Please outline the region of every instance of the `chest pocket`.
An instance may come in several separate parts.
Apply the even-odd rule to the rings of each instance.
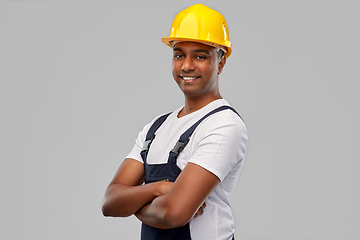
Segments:
[[[181,169],[177,165],[177,157],[186,146],[188,143],[192,134],[199,124],[212,114],[228,109],[232,110],[234,112],[239,116],[240,116],[231,106],[222,106],[215,109],[208,113],[200,119],[182,134],[172,150],[170,151],[167,163],[161,164],[147,164],[147,156],[152,142],[156,136],[155,134],[157,130],[165,121],[170,114],[170,113],[164,115],[158,118],[153,124],[148,131],[146,137],[143,149],[142,148],[141,154],[144,164],[145,180],[145,184],[158,181],[168,181],[175,182],[176,179],[181,172]],[[170,229],[158,229],[142,223],[141,236],[141,240],[191,240],[190,229],[188,223],[181,227]]]

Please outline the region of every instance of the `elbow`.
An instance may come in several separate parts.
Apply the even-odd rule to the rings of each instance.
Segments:
[[[109,213],[103,209],[102,208],[102,213],[104,217],[110,217],[111,216],[110,213]]]
[[[102,208],[101,208],[103,216],[107,217],[111,217],[112,216],[111,212],[111,208],[108,207],[106,203],[103,203],[102,206]]]
[[[127,210],[127,209],[120,206],[116,205],[110,201],[106,201],[106,198],[105,198],[101,208],[103,216],[108,217],[127,217],[131,215],[132,213]]]
[[[131,215],[131,213],[125,210],[125,211],[121,209],[117,209],[117,211],[112,207],[106,204],[103,204],[102,207],[102,212],[103,216],[108,217],[127,217]]]
[[[103,216],[108,217],[113,217],[114,215],[113,211],[113,207],[111,203],[112,202],[108,200],[110,199],[105,195],[104,199],[103,200],[101,209],[102,211]]]

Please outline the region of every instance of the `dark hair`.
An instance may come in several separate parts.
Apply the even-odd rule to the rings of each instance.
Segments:
[[[218,58],[220,58],[224,55],[224,51],[220,50],[222,49],[217,49],[217,54]]]

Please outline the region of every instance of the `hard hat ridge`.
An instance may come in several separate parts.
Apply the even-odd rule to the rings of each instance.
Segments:
[[[195,4],[179,12],[174,19],[171,27],[169,37],[163,37],[162,42],[172,47],[173,42],[190,41],[198,42],[218,48],[224,51],[226,57],[230,56],[232,49],[232,45],[229,39],[229,35],[228,26],[224,17],[218,12],[202,4]]]

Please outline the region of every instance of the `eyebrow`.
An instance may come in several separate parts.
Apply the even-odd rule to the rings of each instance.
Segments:
[[[191,52],[196,53],[206,53],[207,55],[211,55],[209,51],[204,49],[195,49]],[[174,50],[172,51],[177,51],[184,52],[181,48],[177,47],[176,47],[172,49]]]

